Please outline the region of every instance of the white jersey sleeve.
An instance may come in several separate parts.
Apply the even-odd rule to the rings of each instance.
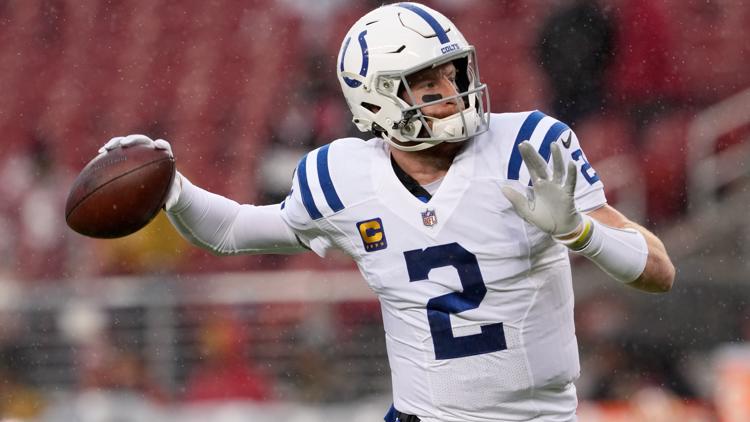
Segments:
[[[291,191],[282,204],[282,218],[290,226],[301,241],[321,257],[325,256],[328,250],[335,248],[341,249],[351,254],[350,248],[344,247],[335,239],[340,231],[328,221],[330,217],[342,211],[345,207],[338,187],[342,186],[344,180],[335,180],[342,175],[331,170],[330,163],[334,162],[332,149],[346,149],[346,143],[358,143],[363,141],[354,138],[339,140],[321,147],[310,152],[301,159],[294,173]],[[337,148],[331,148],[332,144],[337,144]]]
[[[587,160],[576,135],[566,124],[546,115],[538,110],[526,113],[517,132],[512,149],[509,153],[506,176],[509,181],[516,180],[528,187],[530,183],[530,176],[517,147],[522,142],[527,140],[536,147],[539,153],[550,165],[551,172],[551,144],[556,141],[560,144],[563,157],[566,166],[571,161],[575,162],[578,173],[575,192],[575,200],[577,209],[582,212],[590,211],[605,204],[606,200],[603,184],[595,170]]]
[[[167,216],[182,236],[195,245],[219,255],[230,255],[248,253],[294,253],[306,251],[298,241],[293,232],[281,218],[280,204],[257,206],[246,204],[242,205],[230,199],[206,191],[192,184],[186,177],[180,175],[182,188],[176,203],[167,210]]]
[[[560,143],[563,147],[565,162],[574,161],[578,170],[576,185],[575,196],[576,208],[581,212],[589,211],[599,207],[605,204],[606,200],[603,183],[590,163],[589,163],[576,135],[570,128],[562,134]]]

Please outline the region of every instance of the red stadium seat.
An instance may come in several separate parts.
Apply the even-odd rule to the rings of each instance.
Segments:
[[[657,121],[647,127],[640,141],[642,145],[641,153],[642,157],[641,162],[646,183],[649,220],[653,223],[670,220],[681,214],[686,208],[686,169],[687,158],[686,151],[687,129],[693,117],[690,112],[676,112]]]
[[[674,50],[669,52],[674,57],[673,66],[685,88],[685,98],[693,103],[706,104],[714,102],[735,93],[744,87],[750,86],[750,73],[737,70],[750,68],[750,45],[746,42],[750,37],[750,3],[736,1],[668,0],[664,4],[664,8],[669,11],[667,27],[674,42]]]
[[[497,112],[526,110],[538,108],[545,104],[546,82],[534,50],[537,41],[539,26],[551,10],[544,2],[535,1],[523,2],[512,2],[475,2],[469,7],[459,7],[447,13],[451,17],[467,39],[476,46],[482,80],[489,86],[492,109]]]
[[[575,126],[576,134],[589,162],[597,172],[604,184],[608,202],[616,207],[630,218],[636,221],[643,221],[646,211],[643,182],[643,176],[639,165],[640,157],[634,141],[634,131],[631,121],[624,116],[613,112],[608,115],[596,115],[588,117]]]
[[[610,157],[623,154],[634,154],[636,149],[634,141],[634,131],[631,122],[624,116],[613,113],[606,115],[594,115],[582,121],[576,125],[574,129],[582,147],[584,150],[589,161],[593,165]]]

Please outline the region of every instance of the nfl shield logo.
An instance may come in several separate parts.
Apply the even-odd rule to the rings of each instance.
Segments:
[[[423,212],[421,212],[423,223],[424,225],[428,227],[432,227],[437,224],[437,219],[436,214],[434,209],[427,209]]]

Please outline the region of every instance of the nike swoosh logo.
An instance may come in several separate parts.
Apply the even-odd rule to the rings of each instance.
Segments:
[[[567,139],[562,141],[563,146],[567,149],[571,146],[572,137],[572,133],[570,131],[567,138]]]

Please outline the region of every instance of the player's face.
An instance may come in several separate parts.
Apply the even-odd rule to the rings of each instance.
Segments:
[[[402,94],[402,98],[410,105],[418,105],[428,103],[457,95],[458,93],[458,88],[456,84],[456,68],[453,63],[447,63],[437,67],[423,70],[415,73],[407,77],[407,81],[411,89],[411,98],[405,90]],[[421,110],[424,115],[438,119],[447,117],[463,110],[463,102],[459,99],[454,99],[423,107]],[[432,124],[429,120],[427,124]]]

